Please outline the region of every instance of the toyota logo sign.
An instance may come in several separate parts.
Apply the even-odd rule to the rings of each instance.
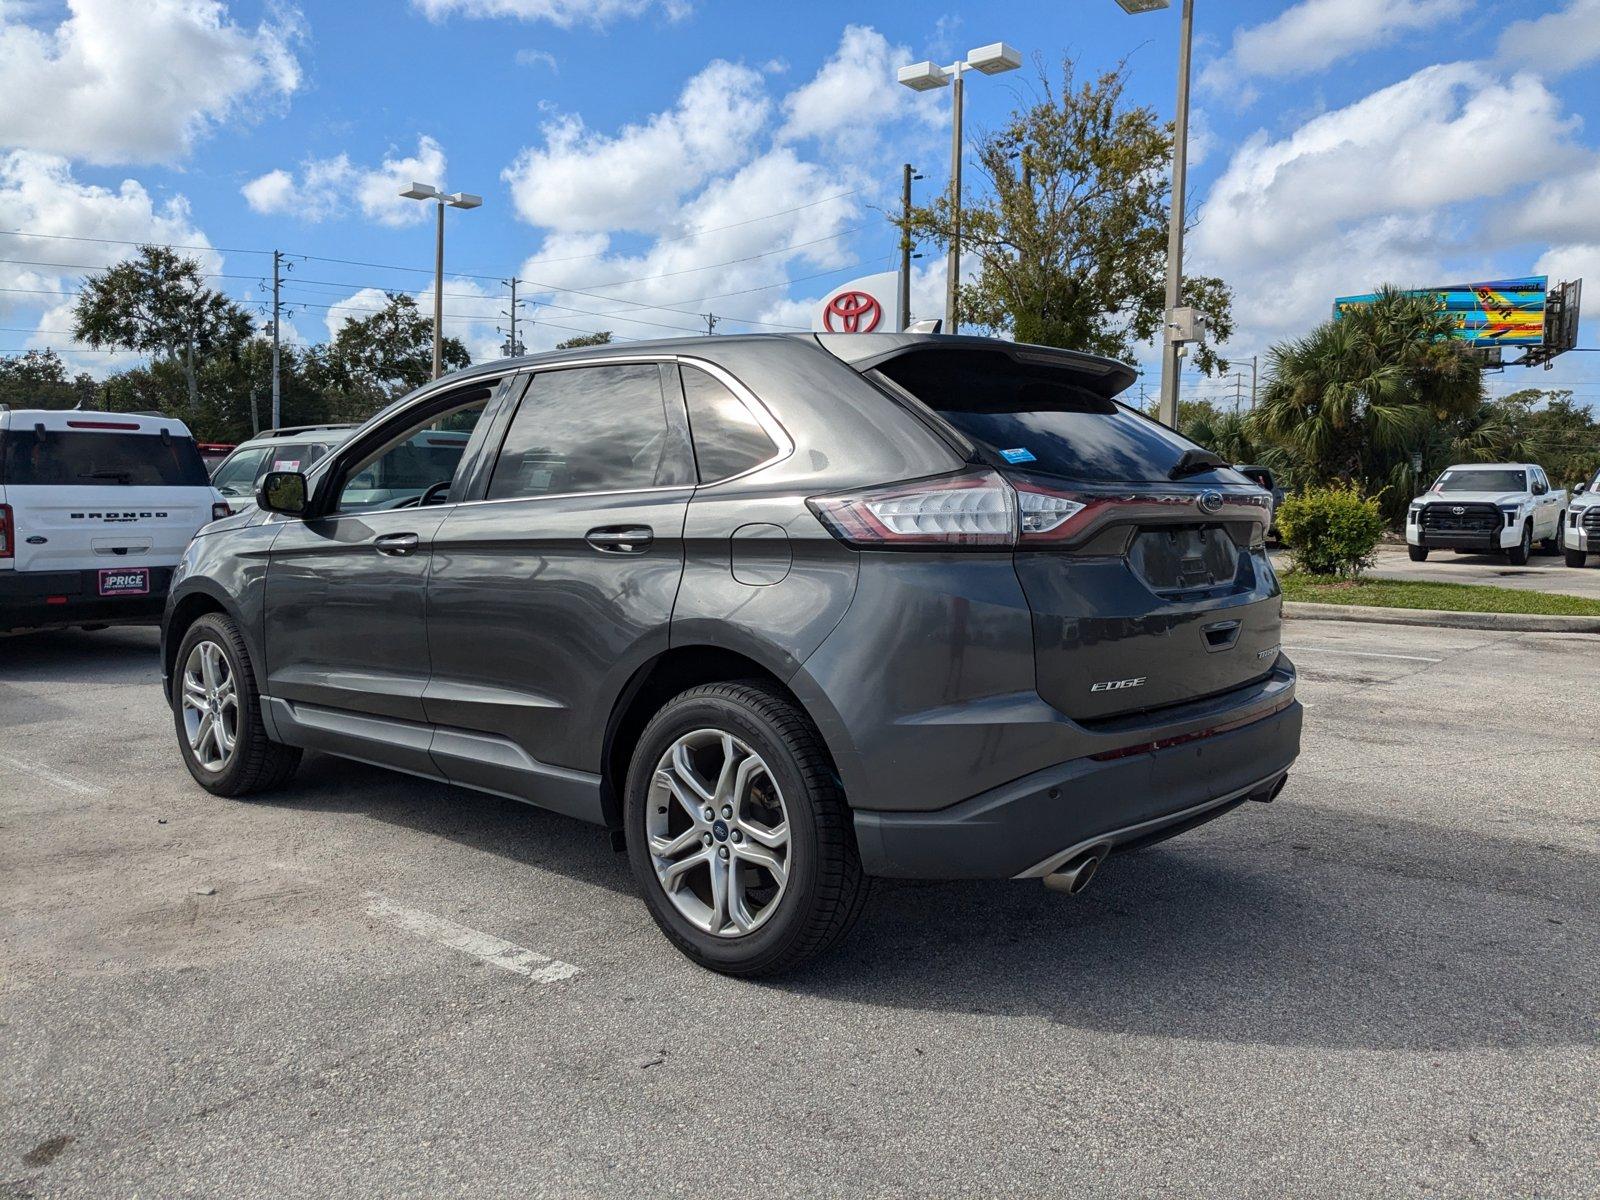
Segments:
[[[855,290],[842,292],[828,302],[823,313],[823,323],[828,332],[865,333],[874,331],[881,322],[883,313],[882,307],[877,299],[867,292]]]
[[[1465,509],[1463,506],[1453,506],[1451,510],[1452,514],[1457,516],[1464,515]]]

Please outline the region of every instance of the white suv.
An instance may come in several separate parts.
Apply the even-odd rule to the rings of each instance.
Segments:
[[[76,411],[0,410],[0,630],[158,622],[173,569],[196,530],[228,513],[227,504],[210,484],[198,449],[186,425],[172,417]]]

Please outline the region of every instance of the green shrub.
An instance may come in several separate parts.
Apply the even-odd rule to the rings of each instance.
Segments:
[[[1355,577],[1375,562],[1374,552],[1385,528],[1377,496],[1366,496],[1357,485],[1336,483],[1323,487],[1313,487],[1284,500],[1275,517],[1282,537],[1292,551],[1294,567],[1313,575]]]

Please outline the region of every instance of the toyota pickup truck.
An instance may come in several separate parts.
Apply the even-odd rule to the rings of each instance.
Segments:
[[[1585,566],[1588,554],[1600,554],[1600,471],[1586,484],[1578,483],[1571,501],[1568,518],[1563,527],[1566,566],[1580,568]]]
[[[1411,502],[1405,523],[1410,560],[1422,563],[1433,549],[1483,553],[1504,553],[1513,565],[1526,565],[1536,540],[1547,553],[1559,553],[1568,504],[1567,490],[1552,487],[1543,469],[1535,464],[1465,464],[1448,467],[1428,491]]]

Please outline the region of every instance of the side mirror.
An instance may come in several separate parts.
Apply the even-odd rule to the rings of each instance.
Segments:
[[[1541,496],[1547,494],[1549,490],[1548,485],[1536,482],[1532,490],[1533,494]]]
[[[257,490],[256,501],[262,510],[293,516],[303,515],[308,505],[308,489],[307,478],[303,473],[292,471],[270,471],[263,476]]]
[[[1574,496],[1584,494],[1587,487],[1587,483],[1580,483],[1575,486],[1572,493]]]

